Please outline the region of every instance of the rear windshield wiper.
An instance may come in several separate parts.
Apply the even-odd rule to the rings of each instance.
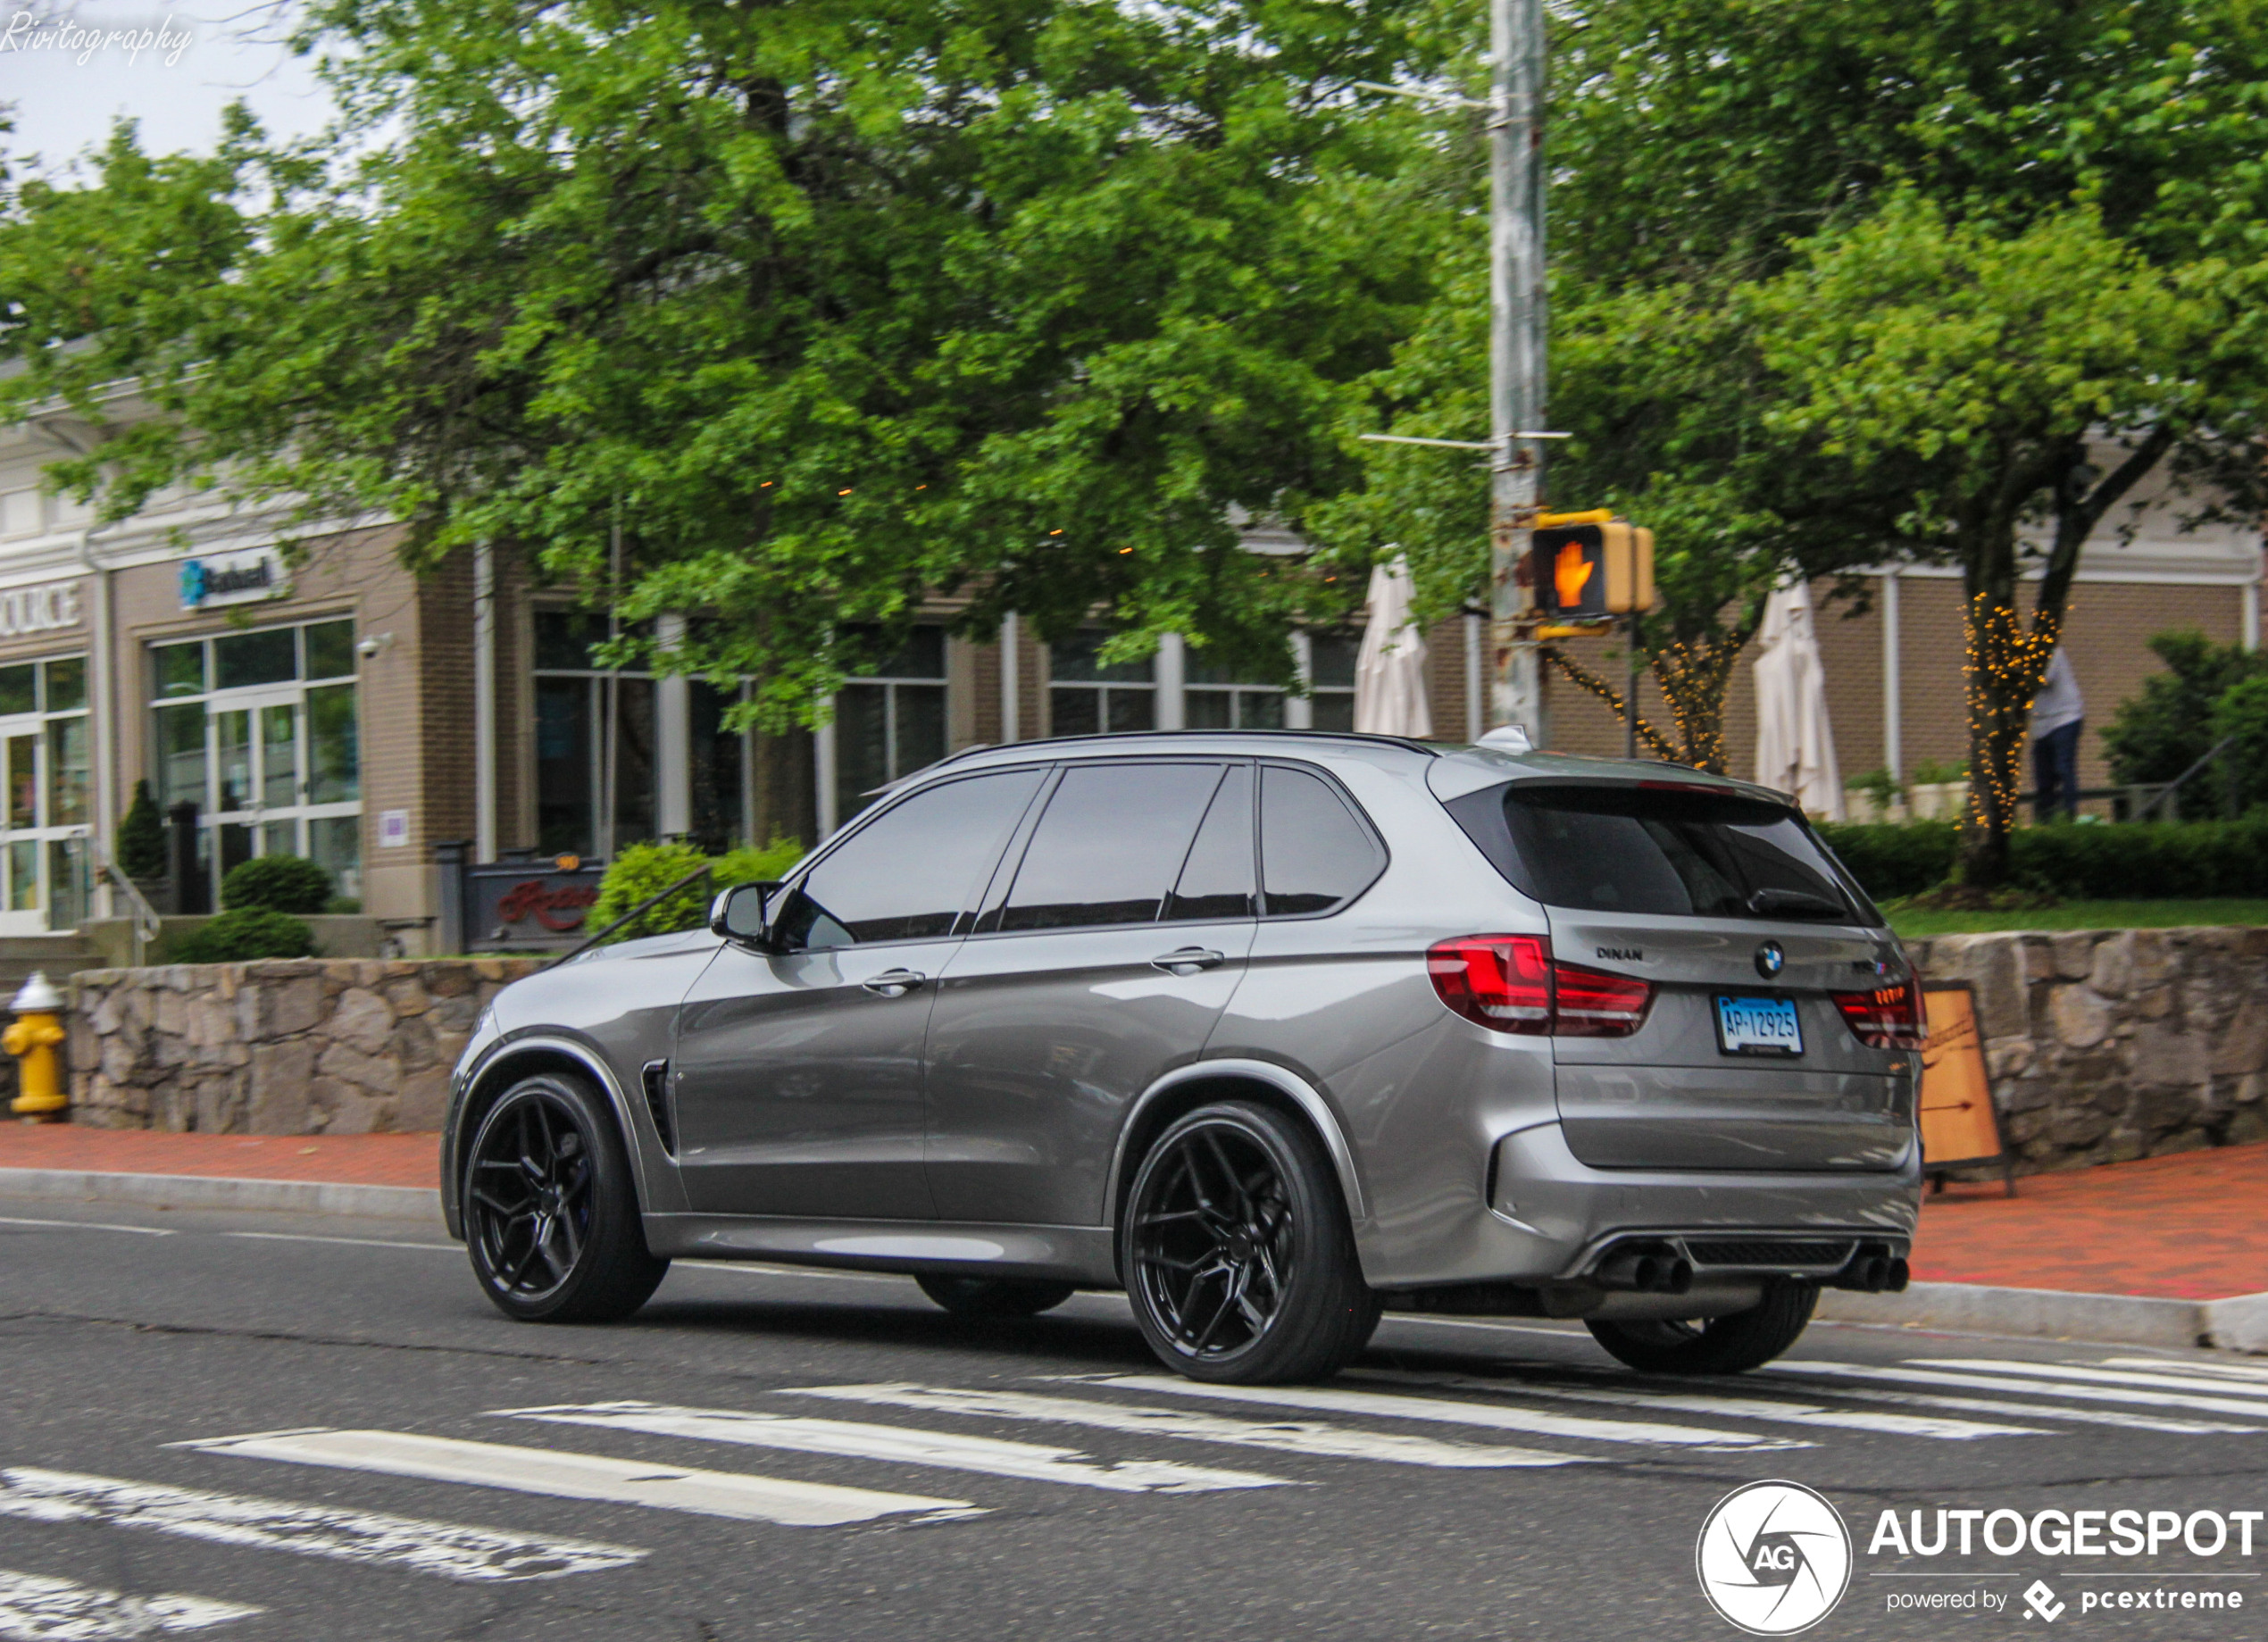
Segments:
[[[1847,908],[1839,903],[1809,892],[1782,888],[1764,888],[1751,893],[1747,904],[1748,912],[1756,915],[1802,918],[1842,918],[1849,915]]]

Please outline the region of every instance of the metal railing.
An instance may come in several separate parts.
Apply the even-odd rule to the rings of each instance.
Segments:
[[[112,860],[97,838],[89,832],[82,839],[98,876],[117,890],[122,890],[128,904],[134,968],[143,966],[147,946],[162,935],[162,919],[131,879]]]
[[[713,866],[705,864],[641,903],[553,961],[553,965],[567,963],[605,942],[617,931],[697,883],[705,884],[712,878]]]

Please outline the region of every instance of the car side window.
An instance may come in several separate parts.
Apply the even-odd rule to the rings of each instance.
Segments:
[[[1044,770],[1023,769],[975,776],[921,791],[884,812],[823,858],[803,880],[783,917],[780,933],[790,946],[827,947],[949,935],[977,894],[998,852],[1041,785]]]
[[[1251,767],[1231,766],[1213,796],[1163,915],[1169,921],[1242,919],[1254,915],[1255,883]]]
[[[1025,930],[1154,922],[1176,879],[1222,773],[1220,764],[1160,763],[1067,767],[1033,833],[999,921],[1002,930]]]
[[[1264,913],[1271,915],[1313,914],[1334,910],[1366,889],[1385,866],[1385,854],[1371,831],[1330,783],[1313,772],[1271,765],[1263,770],[1261,838]]]

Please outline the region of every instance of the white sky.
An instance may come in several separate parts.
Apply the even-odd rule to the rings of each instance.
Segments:
[[[221,111],[232,99],[245,98],[273,135],[296,137],[316,129],[331,114],[331,104],[304,59],[295,58],[281,42],[290,1],[211,0],[199,11],[113,0],[63,5],[40,0],[0,0],[0,102],[13,105],[15,131],[3,140],[13,156],[38,154],[49,170],[106,139],[113,120],[121,114],[139,121],[144,148],[152,153],[212,150],[219,139]],[[158,31],[167,30],[166,43],[135,55],[112,31]],[[86,38],[69,44],[55,35],[70,26],[105,37],[91,49]]]

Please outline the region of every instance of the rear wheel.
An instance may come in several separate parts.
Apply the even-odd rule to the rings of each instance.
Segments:
[[[946,1274],[919,1273],[915,1280],[925,1295],[946,1311],[961,1316],[998,1318],[1034,1316],[1063,1304],[1076,1291],[1071,1284],[1035,1279],[994,1279]]]
[[[1737,1373],[1755,1368],[1780,1355],[1800,1337],[1810,1321],[1820,1292],[1815,1283],[1789,1282],[1772,1285],[1757,1307],[1724,1316],[1694,1321],[1588,1321],[1587,1326],[1601,1346],[1626,1365],[1644,1372],[1669,1374]]]
[[[583,1079],[542,1072],[510,1088],[484,1118],[470,1149],[463,1187],[467,1242],[473,1267],[489,1300],[514,1320],[566,1322],[614,1321],[637,1311],[659,1286],[670,1263],[649,1253],[644,1239],[629,1160],[600,1095]]]
[[[1327,1378],[1361,1350],[1380,1319],[1380,1299],[1363,1283],[1338,1181],[1321,1145],[1305,1127],[1263,1105],[1238,1101],[1205,1106],[1172,1124],[1152,1146],[1135,1178],[1121,1227],[1121,1261],[1135,1316],[1152,1350],[1168,1365],[1194,1379],[1241,1384],[1278,1383]]]

